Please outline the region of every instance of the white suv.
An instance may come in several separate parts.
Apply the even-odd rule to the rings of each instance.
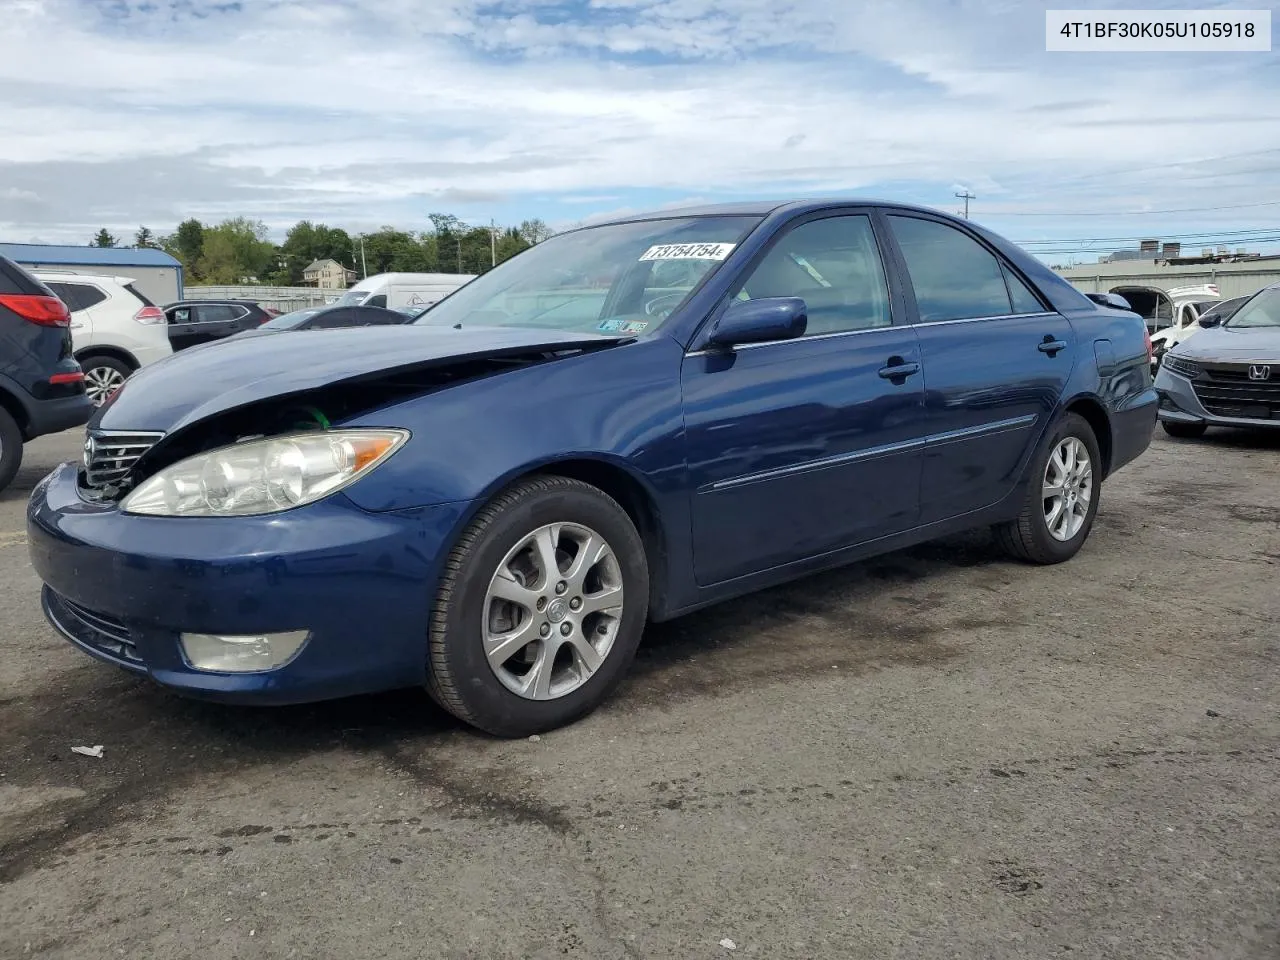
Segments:
[[[70,310],[74,353],[85,374],[86,391],[95,406],[100,406],[136,369],[172,354],[165,314],[134,286],[130,277],[76,274],[67,272],[33,271],[34,275],[53,290]]]

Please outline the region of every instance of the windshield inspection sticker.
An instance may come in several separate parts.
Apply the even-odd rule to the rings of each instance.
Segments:
[[[682,244],[667,244],[651,246],[639,259],[640,262],[661,260],[687,260],[685,259],[723,261],[737,245],[732,243],[684,243]]]
[[[640,333],[647,329],[648,322],[642,321],[615,319],[610,319],[602,322],[598,325],[598,329],[604,332],[633,333]]]

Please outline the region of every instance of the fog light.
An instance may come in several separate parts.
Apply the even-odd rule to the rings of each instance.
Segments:
[[[187,661],[197,670],[225,672],[259,672],[278,668],[292,659],[307,641],[310,632],[303,630],[280,633],[238,636],[181,633],[181,642]]]

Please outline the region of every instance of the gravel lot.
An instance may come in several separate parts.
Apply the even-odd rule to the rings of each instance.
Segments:
[[[462,729],[415,691],[302,708],[254,710],[188,703],[76,652],[44,624],[26,554],[23,511],[27,491],[57,461],[78,455],[76,432],[33,443],[18,482],[0,500],[0,957],[348,957],[603,958],[1280,957],[1280,438],[1216,432],[1193,444],[1164,439],[1105,486],[1095,534],[1076,561],[1046,570],[1003,562],[982,533],[899,553],[650,629],[630,684],[598,715],[536,741],[498,742]],[[104,744],[102,760],[72,754],[75,744]]]

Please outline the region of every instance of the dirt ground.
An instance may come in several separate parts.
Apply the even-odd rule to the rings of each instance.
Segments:
[[[75,651],[44,624],[26,550],[22,507],[35,480],[80,449],[74,432],[34,443],[18,483],[0,498],[0,957],[591,958],[1278,958],[1280,941],[1280,437],[1211,432],[1205,440],[1181,444],[1158,435],[1149,453],[1105,484],[1100,518],[1083,553],[1068,565],[1036,569],[1000,560],[984,532],[888,556],[650,629],[630,683],[596,716],[535,741],[497,742],[458,726],[416,691],[290,709],[254,710],[186,702]],[[101,760],[72,754],[72,745],[104,745]]]

